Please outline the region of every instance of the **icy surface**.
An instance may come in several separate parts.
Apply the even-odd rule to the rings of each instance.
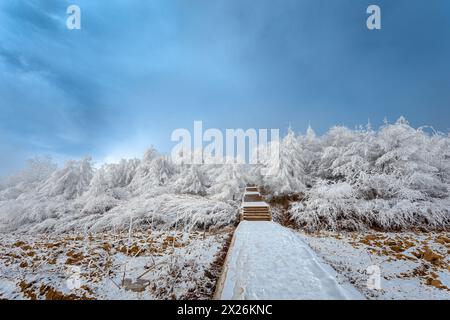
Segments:
[[[242,221],[235,232],[235,238],[226,267],[227,273],[221,297],[223,299],[364,299],[358,291],[348,284],[340,284],[336,279],[336,272],[330,267],[324,264],[301,239],[298,234],[273,222],[256,222]]]

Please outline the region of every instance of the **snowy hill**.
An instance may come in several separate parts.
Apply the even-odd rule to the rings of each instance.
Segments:
[[[95,168],[90,158],[68,162],[60,169],[48,158],[32,159],[25,170],[0,181],[0,231],[37,232],[63,232],[76,230],[95,231],[126,227],[131,219],[135,225],[151,225],[162,229],[174,226],[198,229],[223,227],[236,221],[238,204],[243,190],[248,183],[261,185],[275,199],[290,195],[299,195],[298,200],[288,204],[287,213],[299,226],[311,231],[320,229],[341,230],[360,230],[371,228],[390,230],[410,229],[418,227],[426,229],[441,229],[450,227],[450,136],[427,128],[412,128],[404,118],[400,118],[395,124],[386,124],[376,131],[370,127],[353,129],[333,126],[324,136],[317,136],[310,127],[304,136],[290,131],[280,143],[280,157],[274,166],[274,159],[264,159],[260,165],[193,165],[177,164],[153,149],[148,150],[142,159],[131,159]],[[262,168],[271,174],[262,175]]]

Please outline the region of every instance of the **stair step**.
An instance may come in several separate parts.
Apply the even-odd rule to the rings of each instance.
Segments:
[[[241,216],[248,217],[258,217],[262,216],[266,217],[270,217],[271,215],[267,213],[266,214],[262,213],[257,213],[259,214],[244,214]]]
[[[268,204],[263,200],[263,198],[259,192],[259,188],[255,186],[251,186],[246,188],[243,198],[243,201],[241,209],[241,220],[258,221],[272,221],[272,216],[270,212],[270,208]]]
[[[247,218],[251,218],[266,217],[272,217],[269,215],[242,215],[242,217]]]
[[[268,210],[270,208],[266,206],[254,206],[256,207],[250,206],[246,206],[244,207],[243,208],[243,209],[248,210],[259,210],[264,209]]]
[[[244,198],[244,202],[259,202],[263,200],[261,196],[259,195],[245,195]]]
[[[243,220],[248,221],[270,221],[273,219],[269,216],[264,216],[260,217],[243,217],[242,221]]]
[[[270,214],[270,211],[242,211],[243,214]]]
[[[268,206],[244,206],[243,209],[260,209],[269,208]]]

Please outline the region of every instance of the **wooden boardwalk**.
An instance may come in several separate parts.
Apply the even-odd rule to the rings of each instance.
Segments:
[[[301,299],[299,300],[364,299],[363,295],[356,290],[349,282],[343,283],[339,281],[337,272],[316,255],[313,251],[304,241],[299,232],[284,227],[272,221],[242,221],[237,228],[234,233],[216,289],[214,299],[223,300],[284,300]]]
[[[271,221],[270,207],[262,198],[257,187],[250,187],[245,190],[242,203],[241,220],[251,220],[249,221],[242,221],[234,232],[215,291],[213,299],[218,300],[234,300],[249,299],[253,300],[290,299],[322,299],[326,300],[335,299],[365,299],[351,284],[342,284],[337,281],[337,273],[315,254],[296,232]]]
[[[272,217],[270,211],[270,207],[267,203],[263,201],[262,197],[257,187],[247,187],[244,194],[241,209],[241,220],[256,221],[271,221]]]
[[[251,187],[247,187],[244,193],[242,202],[240,219],[248,221],[272,221],[272,217],[270,211],[270,206],[265,202],[264,202],[257,186],[253,186]],[[235,240],[235,235],[234,233],[225,259],[222,271],[217,283],[215,293],[213,299],[217,300],[221,299],[221,297],[228,269],[231,249],[233,248]]]

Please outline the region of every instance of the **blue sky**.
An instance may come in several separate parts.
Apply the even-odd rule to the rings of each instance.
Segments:
[[[51,154],[58,161],[92,155],[96,161],[141,155],[146,147],[153,144],[162,151],[170,151],[170,133],[177,128],[192,128],[194,120],[202,120],[206,128],[287,128],[290,124],[296,131],[304,131],[309,123],[320,134],[335,123],[353,127],[370,121],[378,126],[386,116],[391,122],[403,114],[414,126],[429,125],[446,132],[450,129],[450,3],[446,0],[398,0],[394,1],[366,0],[129,0],[1,0],[0,5],[0,175],[21,167],[25,159],[35,154]],[[365,27],[368,4],[378,4],[382,10],[382,31],[370,31]],[[82,29],[73,31],[66,29],[66,9],[69,4],[78,4],[82,11]]]

